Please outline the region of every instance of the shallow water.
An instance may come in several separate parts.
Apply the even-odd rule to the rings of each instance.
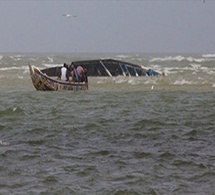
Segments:
[[[39,63],[46,64],[51,57],[37,56],[24,56],[2,58],[0,66],[0,103],[0,194],[151,194],[213,194],[215,190],[214,184],[215,174],[215,157],[214,153],[215,99],[213,66],[197,62],[206,69],[196,71],[203,79],[196,78],[193,70],[183,71],[184,67],[189,66],[181,58],[173,56],[171,61],[177,65],[169,65],[170,61],[165,61],[166,57],[156,56],[152,58],[143,56],[136,57],[132,55],[125,59],[148,62],[152,67],[157,67],[162,71],[170,70],[167,77],[121,78],[89,78],[89,92],[39,92],[34,89],[30,79],[29,72],[25,65],[30,58],[35,59],[35,65]],[[49,64],[56,64],[62,59],[70,59],[63,56],[58,57],[53,56],[53,61]],[[175,84],[181,80],[193,82]]]

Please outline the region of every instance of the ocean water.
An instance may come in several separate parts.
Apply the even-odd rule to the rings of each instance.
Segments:
[[[0,54],[0,61],[0,194],[92,194],[148,194],[152,195],[159,194],[214,194],[215,188],[215,54],[207,54],[99,54]],[[107,57],[127,61],[146,66],[165,73],[166,77],[137,77],[89,78],[89,91],[81,92],[40,92],[35,90],[31,82],[28,67],[29,62],[41,68],[54,66],[80,59],[106,58]]]

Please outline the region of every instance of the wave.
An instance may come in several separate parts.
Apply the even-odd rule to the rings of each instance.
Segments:
[[[204,55],[203,58],[186,57],[180,55],[176,56],[172,56],[158,57],[153,58],[148,61],[153,62],[166,62],[171,61],[169,62],[174,61],[180,62],[184,61],[193,62],[201,63],[213,60],[214,59],[210,59],[211,57],[215,57],[215,54],[214,56],[212,55]]]
[[[30,61],[36,61],[38,59],[34,58],[29,58]]]
[[[15,61],[21,61],[23,57],[22,55],[15,55],[13,56],[9,56],[9,58]]]
[[[177,80],[172,84],[175,85],[195,85],[199,83],[195,81],[190,81],[183,79],[179,80]]]
[[[48,68],[52,67],[61,66],[62,66],[62,62],[61,64],[51,64],[43,63],[42,65]]]
[[[14,106],[16,107],[12,107],[2,110],[0,110],[0,115],[1,117],[6,116],[14,115],[15,114],[19,115],[25,112],[19,107]]]
[[[28,66],[22,66],[18,67],[12,66],[14,67],[4,67],[0,68],[0,71],[4,71],[13,70],[24,70],[28,69]]]
[[[180,62],[186,58],[182,56],[176,56],[174,57],[170,56],[166,56],[164,57],[156,57],[150,60],[150,62],[154,62],[159,61],[163,62],[166,61],[179,61]]]
[[[10,144],[7,142],[3,142],[5,141],[0,140],[0,146],[6,146]]]
[[[215,58],[215,54],[203,54],[202,57],[207,58]]]
[[[151,65],[152,69],[158,70],[157,71],[165,73],[165,75],[176,74],[181,74],[188,73],[195,74],[197,73],[205,75],[211,75],[215,74],[215,68],[213,67],[209,68],[211,67],[202,66],[201,64],[192,63],[187,66],[181,67],[178,66],[174,67],[164,67],[160,65]]]
[[[24,79],[24,77],[22,76],[18,76],[18,79]]]
[[[51,57],[47,56],[48,59],[50,63],[53,63],[54,61],[53,57]]]
[[[121,59],[129,58],[129,55],[116,55],[117,58],[123,58]]]
[[[163,55],[159,55],[125,54],[114,54],[114,56],[110,56],[110,58],[118,58],[125,61],[132,62],[136,64],[143,64],[145,67],[150,68],[159,72],[165,73],[166,77],[124,77],[102,78],[90,78],[90,86],[98,88],[103,87],[116,86],[116,88],[122,87],[135,88],[142,88],[153,89],[155,90],[162,86],[172,86],[176,87],[192,85],[195,86],[199,85],[205,87],[210,87],[215,88],[215,69],[214,65],[215,61],[215,54],[211,54],[189,55],[181,54],[177,55],[171,54]],[[72,61],[71,57],[65,56],[55,56],[50,54],[45,56],[29,55],[26,56],[22,55],[16,55],[6,56],[0,55],[0,61],[1,65],[0,70],[0,78],[2,86],[7,87],[7,86],[11,87],[12,86],[17,87],[18,84],[25,86],[29,85],[30,76],[29,72],[29,68],[27,64],[30,61],[41,69],[54,67],[58,66],[62,66],[62,62],[71,60]],[[22,59],[19,63],[12,59]]]

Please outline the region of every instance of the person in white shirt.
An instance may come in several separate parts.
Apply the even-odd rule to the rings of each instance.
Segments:
[[[67,68],[67,64],[65,62],[62,68],[61,67],[61,72],[60,79],[63,81],[68,81],[69,79]]]

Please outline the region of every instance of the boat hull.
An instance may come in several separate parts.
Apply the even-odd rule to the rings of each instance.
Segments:
[[[88,90],[88,83],[67,82],[67,81],[65,82],[55,79],[52,78],[43,73],[36,67],[29,64],[29,67],[31,79],[34,86],[36,90],[41,91],[62,91],[66,90],[71,91],[83,91]]]
[[[90,77],[106,77],[125,76],[136,76],[134,77],[143,76],[157,76],[162,75],[161,73],[145,67],[131,63],[123,61],[111,59],[95,59],[97,60],[93,60],[73,61],[72,64],[77,67],[82,66],[87,72],[87,76]],[[50,76],[55,76],[59,75],[62,67],[58,66],[58,67],[47,68],[42,70],[40,70]]]

